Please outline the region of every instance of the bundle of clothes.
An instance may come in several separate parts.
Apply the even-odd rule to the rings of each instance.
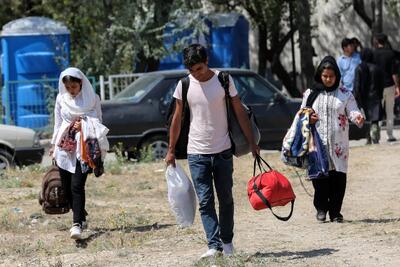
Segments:
[[[106,153],[109,149],[109,145],[106,136],[108,132],[108,128],[101,124],[97,118],[87,117],[79,117],[71,122],[64,132],[58,145],[61,149],[69,153],[73,153],[77,152],[78,143],[79,141],[79,148],[78,159],[81,165],[82,173],[93,172],[96,177],[101,176],[104,172],[104,160]],[[74,124],[79,121],[81,122],[81,129],[79,131],[74,128]]]
[[[314,124],[310,124],[310,117],[314,110],[308,107],[306,107],[301,109],[296,115],[294,120],[289,130],[284,138],[283,143],[281,157],[283,162],[288,165],[301,168],[307,169],[309,178],[312,179],[320,178],[328,176],[329,168],[329,161],[327,152],[317,131]]]

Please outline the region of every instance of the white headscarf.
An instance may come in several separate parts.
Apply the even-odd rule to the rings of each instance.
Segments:
[[[85,75],[78,68],[70,67],[61,72],[59,80],[59,93],[61,96],[64,107],[68,109],[71,115],[75,115],[78,116],[87,114],[95,110],[96,99],[96,95],[91,84]],[[71,76],[80,79],[82,82],[82,87],[80,92],[83,101],[79,101],[79,105],[75,98],[71,96],[69,92],[66,89],[64,84],[62,80],[64,76]]]

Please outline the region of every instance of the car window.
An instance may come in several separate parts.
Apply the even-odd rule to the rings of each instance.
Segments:
[[[150,75],[144,75],[136,80],[123,90],[115,96],[113,100],[127,100],[131,101],[136,102],[140,101],[142,97],[146,94],[155,86],[162,80],[162,76]]]
[[[254,75],[246,75],[236,74],[238,75],[233,74],[232,76],[239,95],[243,102],[250,104],[265,104],[271,100],[276,92],[275,90],[260,78]]]
[[[179,81],[179,79],[174,78],[172,79],[167,79],[169,85],[167,89],[166,87],[166,94],[163,96],[162,105],[167,106],[171,103],[173,96],[174,93],[177,85]]]

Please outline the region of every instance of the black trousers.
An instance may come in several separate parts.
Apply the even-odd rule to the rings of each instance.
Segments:
[[[329,171],[329,175],[327,178],[317,179],[312,180],[313,185],[315,190],[314,199],[314,205],[317,210],[322,210],[328,212],[331,220],[341,215],[340,213],[345,193],[347,176],[346,173],[334,171]]]
[[[64,189],[67,193],[73,213],[73,223],[79,223],[81,226],[83,221],[86,221],[85,200],[85,185],[88,173],[82,173],[81,166],[79,161],[76,161],[76,168],[74,174],[59,167],[60,176],[62,181],[62,185]]]

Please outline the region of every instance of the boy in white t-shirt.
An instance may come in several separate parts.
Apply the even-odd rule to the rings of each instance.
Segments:
[[[228,132],[227,112],[225,102],[225,92],[218,79],[218,71],[212,70],[208,67],[208,60],[205,48],[198,44],[193,44],[183,50],[184,63],[190,72],[189,78],[190,83],[187,95],[187,101],[190,111],[190,126],[187,151],[189,166],[194,185],[199,202],[201,218],[208,242],[208,251],[200,257],[206,257],[213,256],[222,251],[227,255],[231,255],[233,251],[232,241],[233,237],[233,223],[234,208],[232,192],[233,181],[232,177],[233,169],[231,142]],[[171,123],[170,132],[169,149],[165,160],[167,164],[175,165],[175,146],[180,133],[183,106],[182,99],[182,84],[179,82],[173,95],[176,99],[176,109]],[[247,115],[242,106],[233,81],[230,76],[229,93],[231,97],[232,106],[241,127],[250,144],[253,155],[259,154],[259,148],[255,142]],[[214,199],[213,184],[214,182],[219,204],[219,221],[216,213]]]

